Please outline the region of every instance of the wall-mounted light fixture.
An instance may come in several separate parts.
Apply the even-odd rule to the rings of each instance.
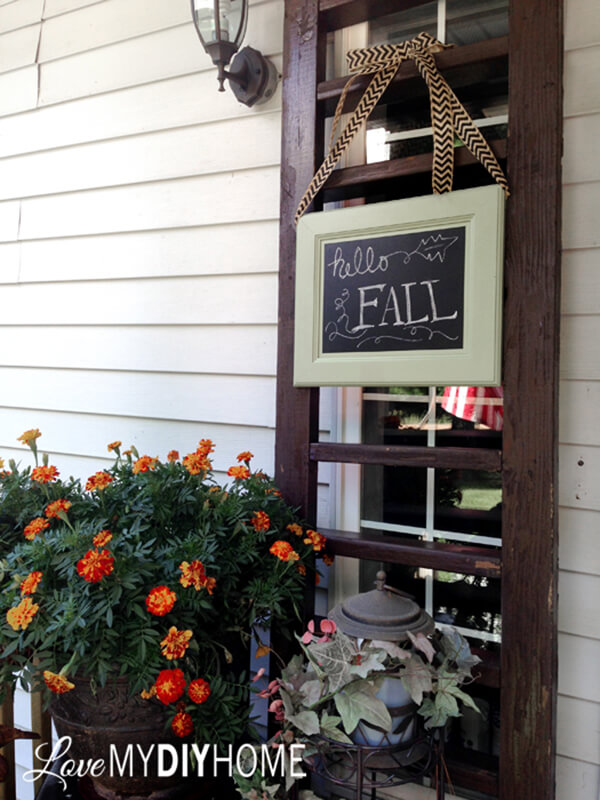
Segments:
[[[257,50],[248,46],[238,51],[246,30],[248,11],[248,0],[190,0],[194,24],[204,48],[218,69],[219,91],[224,91],[224,81],[228,79],[232,90],[238,101],[249,106],[266,102],[271,98],[275,90],[278,78],[277,71],[273,64]],[[230,70],[225,69],[234,55]]]

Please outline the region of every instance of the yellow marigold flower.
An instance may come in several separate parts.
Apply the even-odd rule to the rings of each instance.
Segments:
[[[174,717],[171,723],[171,727],[174,733],[177,737],[184,738],[190,735],[193,731],[193,721],[191,715],[183,711],[179,711]]]
[[[254,456],[252,452],[248,451],[243,451],[237,455],[237,461],[240,462],[244,461],[245,462],[249,462]]]
[[[211,469],[211,462],[204,453],[198,452],[192,453],[185,456],[182,463],[189,473],[193,475],[201,474]]]
[[[156,696],[157,693],[156,686],[154,683],[149,690],[142,690],[140,694],[141,698],[144,699],[151,699],[151,698]]]
[[[205,455],[209,455],[210,453],[214,452],[215,447],[213,442],[209,439],[201,439],[198,445],[197,452]]]
[[[103,577],[112,574],[114,567],[114,558],[107,549],[100,551],[96,549],[94,550],[89,550],[85,555],[77,564],[77,571],[80,576],[84,578],[87,582],[94,583],[101,581]]]
[[[6,618],[13,630],[17,631],[20,629],[25,630],[31,622],[39,609],[39,605],[33,602],[30,597],[24,597],[17,606],[12,608],[7,611]]]
[[[35,443],[37,439],[42,435],[38,428],[25,431],[21,436],[17,438],[17,441],[20,441],[24,444],[31,447],[35,447]]]
[[[150,613],[156,616],[163,616],[171,611],[177,599],[176,594],[165,585],[161,585],[152,589],[147,596],[145,601],[147,609]]]
[[[39,466],[34,468],[32,472],[31,479],[39,483],[50,483],[57,480],[59,473],[56,467],[52,465],[48,466]]]
[[[60,674],[56,674],[47,670],[43,672],[44,680],[48,688],[55,694],[63,694],[75,688],[74,684],[67,680],[65,676]]]
[[[188,695],[193,702],[197,704],[202,704],[207,700],[211,693],[209,682],[201,678],[194,679],[196,680],[191,681],[188,687]]]
[[[192,630],[184,630],[180,631],[173,625],[169,630],[167,636],[160,642],[162,654],[166,659],[171,660],[181,659],[184,655],[189,645],[189,641],[193,635]]]
[[[286,526],[286,529],[293,533],[295,535],[299,537],[303,535],[303,530],[301,526],[299,524],[295,523],[291,523]]]
[[[35,539],[36,535],[40,534],[42,531],[48,528],[50,524],[47,519],[42,517],[38,517],[33,520],[26,526],[24,530],[24,534],[25,538],[32,542]]]
[[[114,451],[118,451],[121,446],[122,446],[122,442],[119,440],[117,440],[107,445],[107,450],[110,452]]]
[[[250,477],[250,471],[247,466],[232,466],[227,470],[227,475],[236,479],[246,479]]]
[[[158,458],[154,458],[144,455],[135,461],[133,465],[132,470],[134,474],[144,473],[149,471],[155,469],[156,465],[158,462]]]
[[[271,547],[269,551],[272,554],[282,561],[287,562],[299,560],[299,555],[291,546],[288,542],[281,540],[277,540]]]
[[[40,571],[34,571],[27,576],[22,582],[20,586],[21,594],[24,595],[34,594],[44,574]]]
[[[45,511],[46,517],[51,518],[59,518],[61,512],[66,513],[71,507],[72,503],[65,499],[58,499],[48,505]]]
[[[104,471],[98,471],[88,479],[85,487],[86,491],[93,491],[95,490],[100,491],[104,490],[107,486],[113,482],[114,478],[108,473]]]
[[[270,521],[269,517],[265,512],[261,511],[257,511],[251,519],[251,523],[257,532],[268,531],[270,527]]]
[[[179,452],[176,450],[172,450],[168,453],[167,458],[168,462],[175,462],[179,460]]]
[[[312,545],[315,552],[318,552],[324,548],[326,541],[326,537],[313,530],[309,529],[306,532],[306,538],[303,539],[304,543],[308,545]]]
[[[93,543],[95,547],[100,548],[104,547],[111,541],[113,537],[112,533],[108,530],[101,530],[93,539]]]

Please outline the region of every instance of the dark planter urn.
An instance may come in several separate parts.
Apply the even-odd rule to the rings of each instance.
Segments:
[[[85,764],[103,759],[105,768],[101,775],[93,778],[95,792],[102,798],[113,800],[117,798],[176,798],[183,790],[181,772],[181,739],[177,739],[166,725],[166,710],[158,700],[144,700],[139,696],[130,696],[126,677],[108,681],[104,688],[97,687],[95,695],[91,690],[89,679],[75,677],[76,688],[53,699],[50,709],[59,737],[68,736],[73,741],[66,757]],[[176,747],[179,752],[179,767],[172,777],[158,777],[157,747],[153,750],[144,776],[144,761],[140,755],[138,747],[146,754],[158,743],[167,743]],[[129,749],[132,754],[121,775],[113,754],[118,754],[118,761],[123,764]],[[167,766],[171,764],[170,758],[165,758]],[[113,757],[111,766],[111,745]]]

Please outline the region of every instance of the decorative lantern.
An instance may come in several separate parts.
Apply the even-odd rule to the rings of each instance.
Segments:
[[[274,93],[278,78],[275,66],[257,50],[247,46],[238,52],[246,31],[248,12],[248,0],[191,0],[192,16],[197,31],[204,48],[218,69],[219,91],[224,91],[224,80],[229,80],[232,90],[238,101],[249,106],[266,102]],[[230,70],[224,69],[235,55]]]
[[[339,604],[328,615],[343,633],[358,640],[382,640],[396,643],[407,641],[409,632],[416,636],[419,632],[426,635],[433,632],[435,627],[433,619],[409,596],[386,584],[386,573],[381,571],[376,574],[376,589],[350,597]],[[394,723],[391,733],[382,731],[362,721],[352,734],[353,742],[371,746],[382,746],[393,745],[410,740],[414,734],[415,706],[399,680],[395,678],[384,678],[377,695],[386,705]]]

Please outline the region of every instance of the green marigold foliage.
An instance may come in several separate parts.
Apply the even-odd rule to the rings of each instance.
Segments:
[[[182,670],[187,686],[200,677],[210,685],[210,695],[198,704],[186,693],[166,703],[172,711],[192,715],[195,737],[202,742],[233,742],[248,731],[248,656],[251,639],[259,636],[257,630],[273,623],[284,630],[298,618],[306,580],[315,581],[314,555],[323,555],[322,545],[305,536],[292,509],[282,499],[270,478],[250,468],[251,453],[240,454],[242,463],[229,471],[233,479],[226,488],[216,483],[209,458],[213,443],[203,441],[195,452],[181,461],[173,451],[164,462],[111,446],[116,455],[114,466],[91,477],[85,486],[73,479],[63,482],[47,470],[34,480],[35,469],[19,470],[14,462],[0,476],[0,541],[4,551],[0,581],[0,686],[9,686],[20,680],[28,688],[56,691],[63,677],[76,684],[83,679],[101,687],[117,675],[128,677],[132,693],[153,692],[157,677],[165,670]],[[156,586],[176,601],[156,607],[146,601]],[[41,519],[43,528],[37,533],[27,525]],[[171,650],[164,644],[171,631]],[[61,509],[58,499],[69,501]]]

